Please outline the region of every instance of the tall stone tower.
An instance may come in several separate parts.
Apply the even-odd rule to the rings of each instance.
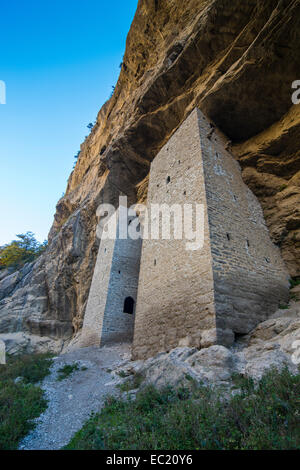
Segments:
[[[237,335],[247,333],[276,309],[280,301],[286,302],[288,295],[288,274],[278,249],[271,241],[259,202],[242,180],[239,165],[226,149],[226,139],[205,117],[199,110],[195,109],[162,149],[152,163],[147,201],[149,214],[153,204],[204,204],[204,246],[197,250],[186,250],[186,239],[143,239],[136,312],[133,352],[133,358],[146,358],[160,351],[167,351],[180,345],[206,347],[215,343],[231,345]]]
[[[140,238],[135,240],[129,238],[123,239],[120,235],[119,211],[112,217],[116,217],[115,232],[110,239],[102,237],[101,240],[86,309],[79,347],[95,345],[100,346],[120,342],[132,342],[133,338],[134,325],[137,291],[142,241]],[[133,220],[129,218],[129,223]]]

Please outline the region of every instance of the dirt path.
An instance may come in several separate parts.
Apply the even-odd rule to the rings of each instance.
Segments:
[[[85,348],[56,357],[52,366],[50,375],[43,381],[42,388],[45,392],[45,397],[49,400],[47,410],[36,420],[37,424],[36,428],[24,438],[20,445],[19,449],[26,450],[40,450],[44,449],[51,450],[59,449],[68,443],[76,431],[80,429],[89,417],[92,411],[98,411],[101,407],[107,394],[112,394],[116,389],[116,382],[106,369],[112,369],[126,361],[130,358],[130,347],[127,343],[110,347],[98,348]],[[68,377],[61,381],[57,381],[57,371],[66,364],[73,364],[78,363],[79,369],[84,368],[87,369],[75,371]]]

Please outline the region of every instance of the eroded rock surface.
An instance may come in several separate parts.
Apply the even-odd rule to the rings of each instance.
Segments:
[[[130,356],[128,343],[104,348],[84,348],[70,354],[61,355],[54,358],[49,374],[43,381],[41,387],[48,402],[47,410],[35,419],[36,427],[20,442],[19,450],[54,450],[59,449],[68,444],[74,433],[80,430],[83,425],[89,418],[92,412],[97,412],[103,406],[106,396],[117,393],[116,385],[111,379],[110,369],[122,364]],[[77,370],[62,380],[58,380],[61,369],[67,365],[73,366],[77,364]]]

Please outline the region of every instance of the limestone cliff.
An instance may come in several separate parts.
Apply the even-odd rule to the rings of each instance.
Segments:
[[[49,234],[49,248],[42,258],[16,279],[6,279],[6,294],[0,295],[0,332],[23,331],[52,338],[67,338],[81,328],[99,242],[96,237],[96,208],[102,201],[116,204],[120,193],[128,195],[129,203],[146,199],[149,164],[163,145],[196,105],[228,136],[228,143],[242,166],[245,181],[259,198],[274,242],[280,246],[291,276],[300,276],[300,105],[291,105],[292,82],[300,77],[300,0],[185,0],[140,0],[128,37],[121,72],[113,95],[100,110],[94,127],[82,146],[76,166],[69,179],[66,194],[58,203],[53,225]]]

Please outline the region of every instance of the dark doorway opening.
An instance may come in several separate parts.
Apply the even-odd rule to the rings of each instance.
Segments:
[[[124,305],[123,312],[129,314],[133,314],[134,310],[134,299],[131,297],[126,297],[124,303]]]

